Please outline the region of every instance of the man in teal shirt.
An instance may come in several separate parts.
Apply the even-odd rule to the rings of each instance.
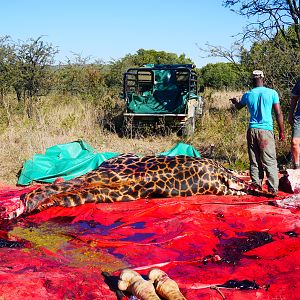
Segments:
[[[259,70],[255,70],[252,74],[253,85],[253,89],[245,93],[239,102],[236,98],[230,99],[237,109],[240,109],[247,106],[250,114],[249,126],[247,132],[247,137],[248,151],[250,163],[250,174],[253,184],[261,188],[264,177],[264,172],[265,170],[268,181],[268,190],[275,195],[277,194],[279,181],[278,178],[278,173],[274,135],[273,130],[272,110],[274,110],[279,130],[279,136],[280,140],[285,141],[283,121],[283,117],[280,106],[278,93],[274,90],[266,87],[264,87],[264,76],[263,72]]]

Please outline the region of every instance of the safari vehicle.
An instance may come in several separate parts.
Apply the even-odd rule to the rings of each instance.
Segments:
[[[138,68],[130,68],[124,73],[123,84],[123,92],[122,96],[125,101],[125,107],[123,129],[124,134],[131,137],[138,132],[149,130],[164,133],[168,130],[175,130],[185,135],[189,135],[194,132],[196,115],[202,113],[202,109],[203,103],[202,99],[198,94],[198,90],[197,75],[194,69],[196,65],[188,64],[178,64],[174,65],[160,64],[149,64]]]

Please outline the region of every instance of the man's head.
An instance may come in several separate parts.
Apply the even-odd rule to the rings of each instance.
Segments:
[[[263,71],[259,70],[254,70],[252,73],[252,78],[253,86],[257,87],[259,86],[263,86],[264,82],[264,76]]]

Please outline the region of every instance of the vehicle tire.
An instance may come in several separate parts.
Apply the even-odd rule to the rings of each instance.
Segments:
[[[124,115],[122,130],[123,136],[128,138],[132,138],[133,136],[133,118],[125,116]]]
[[[188,113],[186,122],[185,123],[183,133],[185,136],[189,136],[193,135],[195,131],[196,115],[196,110],[197,110],[195,106],[194,105],[190,105],[188,109]]]
[[[188,118],[186,122],[184,127],[183,134],[186,136],[190,136],[194,134],[195,130],[195,116]]]

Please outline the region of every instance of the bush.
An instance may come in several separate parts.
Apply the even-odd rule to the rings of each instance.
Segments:
[[[201,84],[211,88],[218,89],[229,89],[234,90],[243,88],[246,84],[249,77],[249,73],[243,70],[241,65],[236,65],[232,63],[216,63],[214,64],[208,64],[204,67],[200,69],[200,76]]]

